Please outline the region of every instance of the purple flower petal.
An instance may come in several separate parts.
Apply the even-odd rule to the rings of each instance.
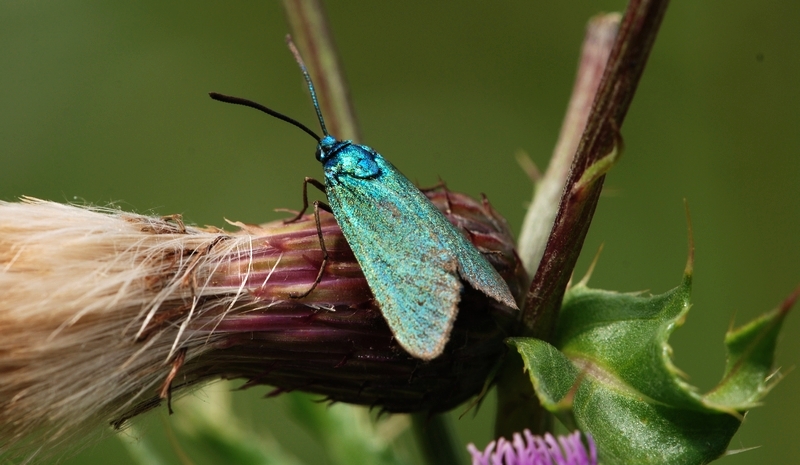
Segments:
[[[581,438],[581,432],[577,431],[565,436],[561,436],[557,439],[548,432],[544,437],[533,435],[527,428],[522,434],[515,433],[511,441],[501,438],[490,443],[484,451],[478,450],[473,443],[466,446],[472,457],[472,465],[597,465],[597,451],[591,435],[586,432],[585,436],[589,451]]]

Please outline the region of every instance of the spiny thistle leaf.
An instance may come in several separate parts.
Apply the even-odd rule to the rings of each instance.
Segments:
[[[778,336],[785,317],[800,293],[799,288],[777,308],[759,317],[742,327],[728,331],[725,340],[728,356],[725,373],[719,385],[705,396],[705,401],[709,404],[714,404],[738,410],[745,410],[759,405],[759,402],[780,379],[780,374],[777,370],[773,371],[774,354]]]
[[[534,338],[513,338],[510,342],[520,352],[540,402],[569,426],[591,433],[605,463],[658,463],[687,464],[708,463],[723,454],[742,420],[744,412],[758,403],[774,384],[772,367],[777,336],[782,322],[794,299],[789,299],[779,308],[736,330],[730,331],[726,337],[728,361],[723,381],[705,396],[683,380],[682,374],[672,363],[668,336],[683,323],[690,307],[691,275],[687,273],[681,285],[661,295],[647,296],[590,289],[581,283],[571,288],[565,296],[554,346]]]

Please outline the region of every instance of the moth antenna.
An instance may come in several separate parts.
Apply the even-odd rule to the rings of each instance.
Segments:
[[[294,125],[313,137],[318,143],[322,139],[313,131],[303,124],[296,120],[262,105],[247,99],[225,95],[213,92],[210,92],[209,95],[212,99],[226,103],[236,104],[256,109],[276,118]]]
[[[301,56],[290,35],[287,34],[286,39],[287,44],[302,72],[306,81],[309,90],[311,95],[313,105],[317,114],[322,131],[325,136],[330,136],[325,125],[314,86],[306,66]]]

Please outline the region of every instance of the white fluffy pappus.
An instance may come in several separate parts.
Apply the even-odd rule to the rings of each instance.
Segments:
[[[133,214],[109,208],[83,207],[26,198],[19,202],[0,202],[0,457],[31,457],[72,441],[91,428],[121,418],[170,383],[172,368],[203,354],[215,337],[211,328],[197,329],[187,323],[213,310],[220,318],[244,296],[242,287],[208,287],[208,280],[224,255],[232,253],[252,253],[252,236],[245,234],[227,234],[220,230],[185,227],[178,217],[159,218]]]

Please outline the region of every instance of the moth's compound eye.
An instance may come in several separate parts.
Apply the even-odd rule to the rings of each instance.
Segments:
[[[315,157],[317,160],[318,161],[322,162],[323,160],[324,155],[321,147],[319,146],[318,146],[315,153]]]

